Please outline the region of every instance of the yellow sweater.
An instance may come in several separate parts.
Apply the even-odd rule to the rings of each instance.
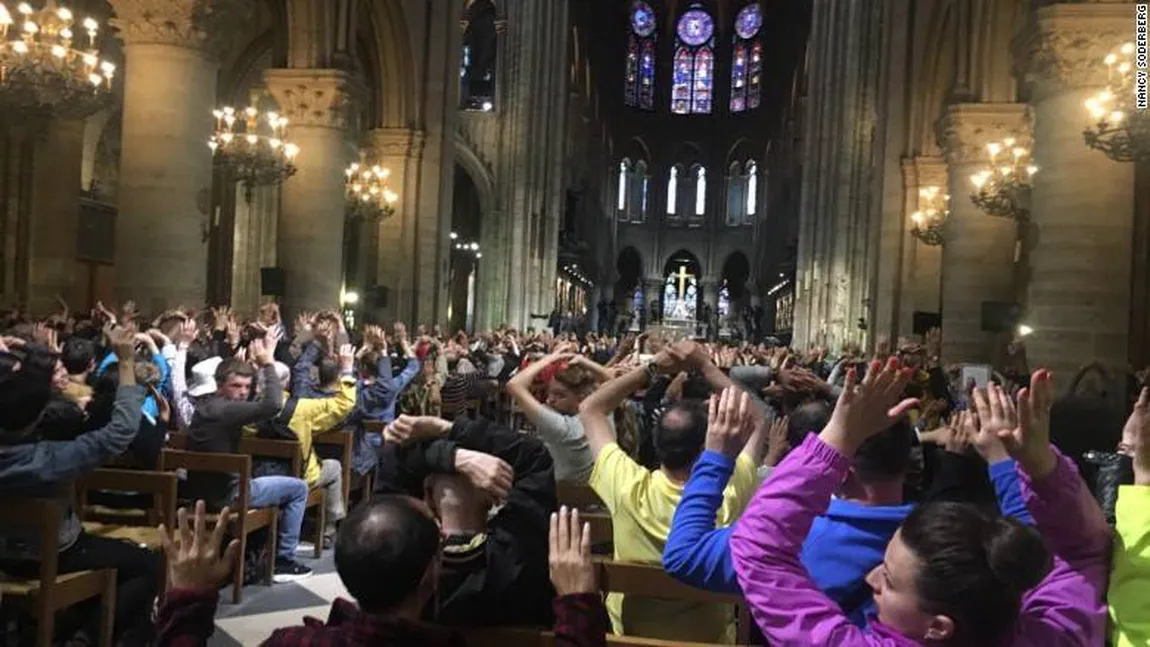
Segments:
[[[314,436],[335,428],[347,418],[355,406],[357,394],[356,382],[353,377],[345,376],[341,381],[339,390],[334,396],[325,398],[300,398],[288,426],[295,433],[299,440],[302,454],[306,461],[305,476],[309,488],[317,486],[321,473],[320,463],[312,447]]]
[[[1150,486],[1120,486],[1116,511],[1116,537],[1108,595],[1110,610],[1111,638],[1113,647],[1144,647],[1150,644]]]

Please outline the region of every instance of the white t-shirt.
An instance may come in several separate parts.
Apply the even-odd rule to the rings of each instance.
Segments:
[[[542,413],[536,423],[538,435],[553,457],[555,477],[555,481],[579,484],[588,484],[594,463],[589,444],[584,433],[583,425],[577,416],[563,415],[543,405]],[[614,423],[609,415],[608,424],[614,433]]]

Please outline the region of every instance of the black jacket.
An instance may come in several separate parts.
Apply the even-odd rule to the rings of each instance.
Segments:
[[[449,626],[549,626],[554,622],[551,602],[555,594],[549,578],[548,557],[549,516],[557,507],[552,457],[540,440],[514,432],[489,420],[457,420],[447,438],[402,448],[388,442],[381,450],[376,493],[402,493],[422,498],[424,477],[432,473],[454,473],[454,455],[457,447],[483,452],[501,458],[514,470],[513,485],[506,502],[488,522],[486,540],[452,538],[448,540],[436,598],[425,611],[426,620]]]

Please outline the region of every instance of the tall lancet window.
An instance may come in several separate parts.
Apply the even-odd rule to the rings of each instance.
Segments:
[[[715,32],[713,16],[703,9],[699,3],[694,3],[680,18],[676,26],[676,43],[673,62],[673,82],[671,102],[672,112],[676,114],[710,114],[712,109]]]
[[[656,36],[657,16],[651,6],[643,0],[636,0],[632,3],[630,17],[630,31],[626,61],[624,98],[626,105],[652,111],[654,106]]]
[[[677,215],[677,201],[678,197],[680,169],[678,165],[671,167],[667,186],[666,207],[666,215],[673,217]]]
[[[759,107],[762,66],[762,45],[759,36],[762,29],[763,16],[761,7],[757,1],[746,5],[737,15],[734,29],[730,108],[732,114]]]
[[[496,60],[497,48],[496,9],[493,0],[470,0],[464,12],[464,32],[460,76],[460,107],[465,110],[480,111],[494,111],[496,99]]]

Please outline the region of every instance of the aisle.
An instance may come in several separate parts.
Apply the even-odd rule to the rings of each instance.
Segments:
[[[245,587],[243,604],[235,605],[230,603],[230,587],[221,591],[221,600],[216,616],[216,630],[208,643],[209,647],[234,647],[259,645],[277,628],[301,624],[306,615],[326,620],[332,601],[338,597],[350,598],[336,573],[333,559],[334,551],[326,551],[320,560],[307,559],[311,550],[301,550],[296,556],[302,563],[312,568],[314,572],[310,578],[297,582],[269,586],[257,585]]]

